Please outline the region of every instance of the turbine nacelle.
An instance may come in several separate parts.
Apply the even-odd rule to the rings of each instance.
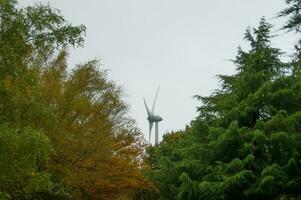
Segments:
[[[153,116],[148,116],[147,119],[149,122],[159,122],[163,120],[163,118],[157,115],[151,115]]]

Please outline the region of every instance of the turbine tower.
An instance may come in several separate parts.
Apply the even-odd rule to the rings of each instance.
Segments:
[[[152,110],[150,111],[146,103],[145,99],[144,97],[144,102],[146,110],[148,115],[147,119],[149,122],[149,143],[151,143],[151,133],[154,122],[155,124],[155,144],[157,145],[159,142],[159,122],[163,120],[159,115],[155,115],[154,113],[156,101],[160,87],[158,89],[153,103]]]

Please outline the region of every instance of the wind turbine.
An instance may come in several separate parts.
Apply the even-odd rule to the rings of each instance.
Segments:
[[[148,115],[147,119],[149,122],[149,143],[151,143],[151,133],[154,122],[155,124],[155,144],[157,145],[159,142],[159,137],[158,139],[159,133],[159,127],[158,123],[163,120],[159,115],[155,115],[154,113],[156,100],[157,98],[160,87],[158,89],[153,103],[152,110],[150,111],[146,103],[145,99],[144,97],[144,102],[146,110]]]

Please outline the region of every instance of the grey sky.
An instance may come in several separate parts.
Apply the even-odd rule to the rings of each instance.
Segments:
[[[235,57],[238,44],[244,46],[243,34],[247,26],[256,26],[263,15],[278,28],[283,23],[278,19],[273,19],[278,12],[285,7],[284,0],[217,0],[213,1],[195,0],[89,0],[82,1],[62,0],[55,0],[45,1],[40,2],[49,2],[52,6],[60,9],[67,20],[73,24],[84,24],[87,28],[87,36],[84,48],[71,51],[69,62],[71,66],[95,58],[101,59],[105,68],[110,70],[109,77],[122,85],[127,95],[124,100],[130,105],[130,113],[144,133],[148,134],[148,124],[142,99],[144,95],[150,105],[152,103],[157,87],[162,86],[157,101],[156,113],[163,117],[164,121],[160,123],[160,132],[182,129],[196,116],[196,106],[200,104],[191,97],[196,94],[209,95],[218,85],[218,81],[214,75],[219,74],[230,74],[234,72],[235,66],[227,60]],[[291,50],[295,40],[291,35],[284,35],[279,31],[274,34],[281,34],[280,38],[275,39],[274,45],[286,51]],[[38,1],[20,0],[20,5],[28,5]]]

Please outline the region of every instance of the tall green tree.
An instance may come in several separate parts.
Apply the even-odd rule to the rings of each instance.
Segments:
[[[294,63],[283,63],[280,58],[282,54],[280,50],[271,46],[271,25],[263,18],[260,22],[258,28],[248,29],[245,34],[245,39],[249,44],[249,48],[246,52],[240,48],[234,62],[236,66],[236,75],[218,75],[222,86],[208,97],[196,96],[202,103],[198,109],[200,114],[183,132],[173,133],[164,138],[162,143],[157,147],[149,149],[148,161],[152,167],[148,175],[156,184],[159,190],[158,194],[161,199],[210,199],[214,200],[221,199],[260,199],[295,198],[300,196],[298,189],[301,185],[300,156],[301,130],[300,122],[301,100],[300,73],[294,73],[296,68]]]
[[[271,25],[267,23],[262,19],[258,28],[252,30],[250,27],[245,34],[245,38],[250,45],[250,49],[246,52],[239,47],[238,50],[238,54],[234,62],[236,65],[237,74],[228,76],[226,75],[218,75],[221,83],[221,89],[216,90],[211,96],[205,97],[197,96],[197,98],[201,100],[203,104],[198,110],[201,114],[200,117],[209,119],[215,122],[214,118],[217,119],[216,123],[224,127],[228,127],[233,120],[237,120],[240,126],[245,126],[252,127],[256,124],[256,120],[268,118],[271,115],[275,114],[266,101],[264,91],[263,92],[265,85],[281,76],[285,74],[286,66],[280,60],[281,51],[270,46],[270,41],[272,37],[270,34]]]

